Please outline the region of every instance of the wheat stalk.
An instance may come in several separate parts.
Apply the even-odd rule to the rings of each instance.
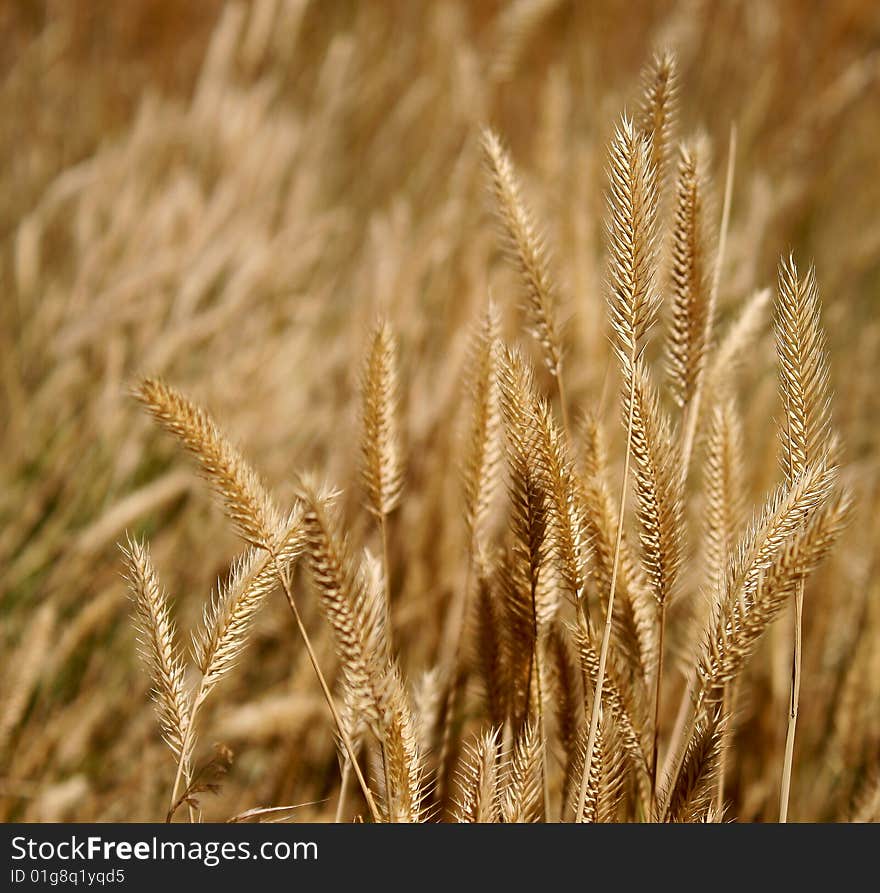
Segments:
[[[779,297],[777,302],[776,345],[779,367],[780,391],[787,418],[781,428],[784,461],[789,481],[802,473],[809,462],[824,461],[830,452],[831,426],[828,381],[829,375],[824,336],[820,322],[819,299],[814,270],[811,266],[804,280],[800,280],[792,256],[782,262],[779,271]],[[795,594],[795,639],[792,660],[792,680],[780,799],[780,823],[787,820],[801,682],[803,612],[804,590],[802,583]]]
[[[644,140],[638,136],[631,121],[624,116],[612,142],[609,174],[610,184],[608,200],[610,220],[608,227],[611,287],[609,302],[613,345],[621,367],[628,410],[624,467],[611,580],[596,683],[579,796],[575,816],[583,815],[601,714],[602,694],[611,630],[623,532],[623,521],[632,450],[636,379],[635,366],[645,338],[656,317],[658,304],[655,288],[657,195],[656,188],[656,173],[651,164],[651,139]]]
[[[371,794],[356,764],[352,742],[345,733],[328,685],[319,665],[290,588],[288,563],[283,560],[289,531],[281,528],[278,512],[256,474],[222,434],[216,424],[205,411],[171,387],[154,379],[145,379],[134,393],[160,424],[177,438],[199,461],[203,471],[223,502],[229,517],[245,541],[268,552],[275,575],[282,587],[337,729],[343,741],[374,818],[379,818]],[[197,710],[204,696],[204,690],[195,699],[193,709]],[[175,795],[181,776],[180,765],[174,788]],[[188,727],[195,726],[192,716]]]

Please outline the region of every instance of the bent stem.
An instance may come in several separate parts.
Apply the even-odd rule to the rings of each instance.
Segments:
[[[571,445],[571,434],[569,414],[567,405],[566,394],[563,382],[561,364],[561,360],[560,363],[554,374],[559,398],[564,432],[567,444]]]
[[[727,769],[727,756],[733,736],[732,721],[732,715],[736,708],[737,692],[736,680],[725,684],[722,700],[722,715],[731,717],[730,721],[724,732],[724,736],[719,756],[718,781],[718,787],[716,797],[716,810],[719,816],[723,816],[725,785],[725,777]]]
[[[591,769],[601,710],[601,701],[612,626],[613,611],[624,525],[624,515],[630,466],[635,395],[635,357],[631,356],[629,404],[625,457],[618,520],[618,526],[612,570],[612,576],[601,645],[598,670],[591,715],[591,720],[575,818],[575,822],[580,822],[584,807]]]
[[[651,776],[651,802],[650,806],[652,819],[656,821],[658,816],[658,811],[656,799],[658,766],[661,696],[661,686],[663,669],[665,625],[666,619],[666,604],[664,599],[660,606],[660,619],[659,628],[658,651],[656,671],[655,696],[653,726],[653,738]]]
[[[792,679],[784,761],[783,765],[780,801],[780,823],[787,823],[796,729],[798,714],[801,679],[804,583],[801,579],[796,593],[795,612],[795,637],[792,661]]]
[[[380,516],[380,526],[383,555],[384,587],[385,612],[386,632],[387,638],[390,646],[391,640],[391,614],[390,577],[389,542],[387,515],[383,512]]]
[[[192,742],[192,736],[199,709],[204,697],[204,675],[191,708],[183,741],[172,790],[166,822],[170,823],[173,818],[173,814],[178,803],[178,794],[181,782],[183,779],[188,786],[190,782],[189,755]],[[195,814],[192,805],[187,803],[190,823],[195,822]]]
[[[342,770],[339,797],[335,814],[334,823],[338,824],[342,822],[342,818],[351,775],[351,762],[346,758]]]
[[[542,662],[540,652],[540,642],[536,600],[537,580],[533,579],[531,587],[534,632],[533,663],[536,684],[537,708],[541,745],[543,794],[545,821],[550,821],[550,804],[549,781],[547,769],[547,745],[542,678]],[[526,719],[529,713],[527,701],[526,712]],[[531,669],[530,671],[530,689],[531,687]]]
[[[669,799],[676,786],[686,754],[686,747],[678,742],[689,742],[692,735],[706,696],[706,689],[700,685],[698,675],[694,673],[684,694],[677,720],[677,732],[674,736],[675,751],[670,744],[669,756],[666,762],[671,765],[667,774],[664,801],[657,803],[656,813],[658,822],[664,821],[669,805]]]
[[[438,762],[436,788],[436,798],[442,810],[447,793],[446,786],[448,775],[452,741],[452,726],[458,702],[459,688],[459,668],[461,657],[464,630],[468,607],[468,597],[471,579],[474,549],[473,543],[469,551],[463,587],[453,594],[454,603],[450,609],[450,621],[441,644],[438,662],[447,685],[443,706],[440,751]]]

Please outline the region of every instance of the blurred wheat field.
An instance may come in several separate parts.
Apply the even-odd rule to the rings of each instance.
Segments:
[[[0,439],[0,816],[6,821],[162,821],[189,780],[194,794],[174,819],[371,820],[288,602],[294,603],[381,818],[778,821],[783,798],[791,821],[880,821],[880,623],[878,473],[880,227],[876,226],[880,13],[875,3],[515,0],[511,2],[365,3],[301,0],[185,4],[162,0],[104,4],[12,1],[0,10],[0,282]],[[197,736],[167,747],[150,703],[153,680],[140,662],[130,587],[140,596],[142,633],[157,662],[166,738],[183,729],[211,647],[209,629],[250,582],[240,532],[252,546],[260,585],[229,666],[198,708]],[[636,132],[647,96],[639,75],[665,47],[677,60],[677,122],[659,171]],[[697,272],[675,238],[683,140],[700,156],[706,252]],[[737,542],[773,492],[789,514],[777,542],[760,523],[734,592],[724,589],[738,549],[712,526],[727,517]],[[663,792],[690,687],[705,692],[683,762],[693,784]],[[650,192],[658,188],[656,258],[621,274],[648,223],[620,197]],[[783,787],[796,616],[803,595],[800,697],[788,798]],[[201,660],[184,665],[149,637],[172,619],[184,654],[193,633]],[[716,290],[711,287],[734,127],[729,227]],[[717,298],[707,345],[692,334],[706,314],[683,281]],[[623,561],[613,559],[624,468],[628,479]],[[529,264],[532,235],[517,214],[526,207],[548,250]],[[688,413],[699,377],[705,381],[688,463]],[[825,419],[823,341],[827,339],[834,434]],[[152,423],[133,393],[197,458],[196,462]],[[608,643],[602,634],[610,591],[619,605]],[[210,463],[214,489],[232,486],[218,503],[196,469]],[[361,625],[352,641],[343,635],[342,608]],[[821,301],[821,327],[813,318],[811,263]],[[793,403],[804,381],[814,386],[802,413]],[[853,494],[848,525],[836,493]],[[645,337],[640,313],[659,317]]]

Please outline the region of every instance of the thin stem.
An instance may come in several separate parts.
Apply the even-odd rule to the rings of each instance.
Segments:
[[[676,751],[670,749],[668,762],[672,764],[667,776],[669,780],[666,785],[664,802],[657,804],[657,818],[661,823],[664,819],[669,805],[668,801],[671,794],[674,790],[686,755],[686,747],[678,745],[678,741],[688,742],[695,728],[697,719],[702,708],[706,690],[699,685],[697,674],[691,677],[691,681],[685,693],[679,717],[681,723],[679,733],[676,737]]]
[[[540,652],[540,642],[536,602],[537,578],[533,578],[531,587],[534,643],[533,648],[533,665],[536,683],[537,709],[540,735],[541,739],[543,792],[545,823],[550,817],[550,804],[549,781],[547,769],[547,745],[542,678],[542,664]],[[526,718],[528,718],[529,710],[527,701],[526,712]],[[531,666],[530,669],[530,679],[529,692],[531,689]]]
[[[470,548],[465,574],[464,586],[457,594],[457,603],[451,609],[451,626],[441,648],[439,664],[448,680],[448,686],[444,703],[442,738],[438,763],[436,790],[438,802],[442,808],[445,799],[452,735],[452,724],[457,706],[459,690],[459,668],[467,609],[473,560],[473,548]]]
[[[716,795],[716,810],[719,816],[722,816],[724,807],[725,781],[727,766],[727,754],[732,736],[732,718],[736,703],[737,689],[736,680],[725,684],[722,699],[722,716],[728,717],[727,726],[724,731],[724,738],[719,756],[718,781],[718,787]]]
[[[685,689],[682,696],[667,750],[662,772],[663,777],[668,776],[671,769],[671,763],[674,757],[679,751],[685,730],[685,725],[688,718],[688,710],[694,687],[694,677],[692,676],[688,685]]]
[[[379,522],[382,544],[385,621],[386,635],[390,645],[392,635],[390,574],[391,569],[389,554],[388,518],[386,513],[382,512],[379,516]],[[385,793],[386,809],[389,820],[393,813],[391,806],[392,802],[392,793],[389,774],[389,769],[385,745],[381,741],[381,750],[385,784]]]
[[[341,823],[349,784],[351,775],[351,767],[350,762],[346,758],[341,774],[341,780],[339,796],[334,822],[338,824]]]
[[[380,526],[382,543],[383,557],[385,613],[386,615],[386,631],[389,643],[391,642],[391,633],[392,629],[391,620],[391,598],[390,577],[391,569],[389,557],[389,541],[387,515],[383,512],[380,516]]]
[[[571,434],[570,421],[566,398],[566,394],[563,382],[561,362],[555,373],[555,377],[560,404],[563,424],[563,429],[567,443],[571,445]]]
[[[736,125],[731,125],[725,187],[718,250],[713,271],[713,276],[707,308],[705,328],[705,339],[707,345],[712,332],[723,263],[726,250],[733,188],[737,140]],[[682,480],[683,486],[687,481],[699,417],[705,374],[705,361],[700,367],[692,400],[686,408],[682,454]]]
[[[598,670],[583,772],[575,817],[575,821],[579,822],[583,813],[596,739],[601,708],[601,701],[612,626],[613,611],[624,525],[624,519],[630,464],[635,395],[635,369],[630,367],[630,386],[625,459],[618,519],[618,526],[612,570],[612,576],[601,645]],[[635,366],[635,355],[631,359],[631,367]]]
[[[653,738],[651,776],[651,802],[650,807],[653,820],[657,819],[657,807],[656,798],[658,771],[659,740],[662,678],[664,654],[664,642],[666,619],[666,604],[664,600],[660,606],[660,615],[658,649],[656,672],[655,695],[653,725]]]
[[[191,708],[184,739],[181,744],[181,750],[169,806],[167,821],[170,822],[173,817],[173,811],[178,802],[178,794],[181,780],[185,780],[188,786],[190,782],[189,756],[195,722],[203,699],[205,677],[203,676]],[[194,822],[195,817],[192,805],[187,804],[190,822]]]
[[[373,797],[357,762],[353,745],[338,712],[328,685],[320,668],[309,637],[303,623],[291,591],[286,575],[281,572],[277,562],[276,556],[271,554],[276,568],[276,572],[284,590],[290,608],[304,643],[308,655],[331,713],[339,735],[345,749],[374,821],[379,823],[381,819]]]
[[[392,816],[396,815],[396,810],[393,806],[392,801],[393,796],[391,782],[390,784],[389,765],[385,743],[381,740],[380,744],[381,756],[384,776],[385,790],[385,803],[386,815],[389,822],[394,822]]]
[[[802,662],[802,636],[803,616],[804,582],[800,581],[796,594],[795,613],[795,638],[792,662],[792,680],[788,721],[780,800],[780,823],[787,823],[796,729],[798,715]]]

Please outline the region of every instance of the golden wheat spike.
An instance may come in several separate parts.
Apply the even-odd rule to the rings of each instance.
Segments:
[[[222,433],[207,412],[174,388],[157,379],[146,378],[135,390],[135,395],[163,428],[176,437],[198,460],[205,475],[221,499],[228,515],[242,538],[251,545],[271,550],[279,524],[278,512],[258,476]]]
[[[500,344],[500,314],[494,302],[490,299],[474,339],[469,384],[472,403],[471,425],[465,444],[465,456],[463,467],[465,502],[465,516],[472,549],[484,531],[494,495],[499,482],[502,453],[500,400],[498,376],[498,352]]]
[[[704,366],[709,337],[708,324],[709,320],[708,307],[710,276],[705,234],[703,173],[697,147],[684,145],[680,147],[676,186],[676,196],[671,245],[671,280],[672,300],[670,330],[667,340],[667,366],[674,398],[681,408],[690,405]]]
[[[759,517],[749,526],[729,564],[723,592],[713,599],[713,615],[706,631],[700,656],[683,703],[688,710],[683,721],[683,741],[689,741],[706,705],[722,697],[724,686],[735,679],[754,650],[760,638],[791,597],[803,591],[803,583],[827,555],[848,522],[851,510],[851,501],[847,493],[833,495],[837,471],[820,464],[808,467],[790,486],[782,486],[768,499]],[[679,761],[669,775],[668,793],[674,785],[685,751],[677,747]],[[663,816],[667,804],[661,799]]]
[[[474,741],[466,744],[463,759],[457,771],[458,783],[460,791],[454,810],[454,820],[459,823],[494,823],[499,821],[498,772],[499,740],[499,729],[481,733]]]
[[[794,259],[790,256],[779,266],[779,288],[776,306],[776,347],[779,364],[780,392],[786,416],[781,428],[783,451],[782,459],[789,481],[801,473],[808,463],[823,461],[829,452],[831,440],[831,420],[829,386],[829,373],[825,336],[820,323],[820,306],[814,268],[810,267],[803,279],[799,279]]]
[[[644,140],[637,132],[631,120],[624,115],[612,138],[609,167],[608,220],[608,243],[610,259],[610,286],[609,304],[613,344],[620,359],[625,378],[631,371],[631,365],[656,317],[659,305],[656,282],[657,238],[656,228],[658,200],[655,169],[653,165],[651,140]]]
[[[380,724],[386,708],[384,679],[386,668],[382,663],[382,654],[368,649],[367,642],[369,636],[366,608],[370,600],[364,589],[367,585],[350,552],[350,548],[328,506],[328,495],[307,478],[300,481],[300,496],[303,507],[303,532],[307,559],[320,599],[321,606],[333,632],[336,649],[346,682],[361,712],[380,736]]]
[[[803,508],[798,512],[800,523],[794,522],[794,528],[777,548],[770,553],[763,546],[745,573],[737,574],[739,586],[729,589],[716,612],[700,661],[701,688],[704,693],[710,693],[735,678],[756,645],[758,640],[798,587],[815,569],[826,556],[848,522],[851,506],[848,496],[839,495],[829,499],[826,493],[813,500],[805,488],[799,501]]]
[[[643,362],[638,360],[634,372],[631,451],[635,465],[635,481],[642,548],[642,561],[648,582],[659,606],[665,604],[672,594],[679,572],[683,551],[683,525],[680,460],[672,438],[670,424],[660,405],[658,396]],[[631,408],[627,405],[625,411],[628,416]]]
[[[810,268],[802,281],[799,277],[792,255],[779,266],[779,290],[775,328],[780,392],[786,416],[780,427],[783,463],[788,481],[794,481],[810,462],[828,461],[833,449],[832,443],[828,364],[824,333],[821,327],[819,298],[814,269]],[[792,657],[792,682],[780,801],[780,821],[785,822],[787,817],[801,681],[803,609],[804,589],[802,583],[797,589],[795,607],[795,638]]]
[[[575,758],[579,732],[584,722],[583,711],[584,697],[582,679],[575,662],[566,629],[558,621],[552,628],[548,637],[549,701],[555,708],[557,738],[563,754],[563,787],[561,800],[564,805],[569,799],[567,786],[570,781],[571,766]]]
[[[549,405],[542,399],[535,399],[532,405],[532,423],[535,433],[533,462],[543,479],[547,500],[550,547],[568,596],[580,606],[585,596],[587,581],[587,553],[588,545],[583,494],[571,461],[563,434],[558,428]],[[589,615],[585,610],[584,615],[589,623]]]
[[[575,773],[570,788],[572,792],[566,811],[576,823],[605,823],[617,821],[620,803],[624,795],[627,776],[627,765],[616,727],[609,716],[604,713],[595,737],[593,758],[590,763],[590,769],[582,814],[577,817],[577,804],[578,782],[583,774],[587,747],[587,728],[581,735],[573,768]]]
[[[692,823],[701,821],[711,808],[724,745],[726,720],[719,709],[713,708],[709,714],[700,719],[689,742],[673,787],[663,793],[663,798],[668,804],[665,820],[676,823]]]
[[[177,759],[183,758],[186,743],[190,704],[185,685],[185,667],[177,647],[175,626],[171,616],[166,593],[161,588],[147,548],[144,544],[130,539],[123,550],[127,569],[127,580],[134,602],[135,610],[134,615],[141,655],[151,680],[156,711],[163,737]]]
[[[555,599],[543,605],[534,604],[540,578],[547,559],[548,541],[548,497],[545,478],[539,471],[534,460],[536,440],[535,423],[535,389],[531,370],[521,354],[515,349],[504,349],[500,368],[501,402],[507,438],[510,485],[511,515],[511,531],[513,535],[514,572],[517,583],[529,597],[535,614],[535,623],[542,623],[551,619],[556,607]]]
[[[542,744],[539,723],[529,718],[522,726],[514,744],[513,753],[508,766],[501,801],[501,811],[506,823],[531,823],[540,821],[542,817]]]
[[[729,394],[720,396],[711,410],[708,426],[704,469],[705,487],[704,540],[704,562],[709,593],[721,591],[728,562],[733,553],[745,520],[745,499],[746,489],[743,468],[743,439],[741,423],[733,397]]]
[[[490,569],[484,566],[478,566],[475,604],[476,626],[474,663],[478,668],[485,692],[487,712],[492,726],[499,729],[508,718],[510,705],[510,674],[508,669],[509,645],[505,637],[506,631],[504,623],[503,607],[495,593]]]
[[[508,714],[515,723],[523,722],[531,688],[530,674],[537,633],[530,588],[522,584],[521,574],[515,569],[516,558],[506,549],[496,567],[493,581],[499,595],[503,618],[501,642],[503,646],[502,661],[509,687],[507,700]]]
[[[361,478],[369,510],[377,516],[388,516],[398,505],[402,492],[404,472],[399,425],[399,398],[397,340],[389,324],[380,319],[371,332],[361,380],[362,413],[361,418]]]
[[[640,530],[642,564],[650,587],[659,609],[656,663],[654,669],[654,694],[651,801],[653,805],[657,782],[665,635],[667,607],[672,597],[683,555],[684,523],[683,525],[681,458],[672,439],[670,424],[662,409],[642,358],[636,358],[630,390],[625,393],[624,410],[630,422],[630,450],[635,467],[635,487],[638,503],[637,514]]]
[[[385,773],[389,786],[385,798],[388,822],[396,823],[417,823],[422,820],[423,804],[426,794],[418,729],[404,690],[403,681],[398,668],[393,666],[386,672],[385,687],[387,691],[385,713],[382,719],[382,736]]]
[[[350,548],[328,504],[328,497],[306,476],[299,481],[299,494],[302,502],[305,549],[322,608],[333,632],[350,703],[373,730],[382,745],[385,780],[385,816],[391,822],[414,822],[420,820],[425,793],[417,727],[407,700],[399,670],[390,661],[382,610],[377,607],[378,595],[370,592],[370,583],[351,557]]]
[[[520,184],[513,164],[495,133],[490,128],[483,128],[482,144],[491,175],[498,215],[504,228],[508,249],[518,265],[527,293],[526,308],[534,336],[543,349],[546,365],[558,381],[561,376],[562,345],[557,322],[557,300],[542,238],[522,197]]]
[[[608,662],[602,690],[603,707],[609,711],[617,726],[621,743],[634,772],[643,800],[648,803],[650,779],[650,769],[644,741],[646,724],[644,704],[640,703],[635,688],[626,683],[626,671],[618,668],[616,659]],[[571,632],[575,641],[582,673],[594,692],[599,668],[599,656],[590,640],[578,628]]]
[[[669,162],[670,149],[675,133],[677,118],[677,68],[674,54],[667,49],[655,54],[651,62],[642,72],[643,96],[638,121],[640,133],[651,142],[651,162],[657,174],[657,180],[661,187],[665,180]]]
[[[261,558],[260,550],[252,549],[234,563],[227,580],[218,586],[217,592],[206,605],[202,625],[193,636],[193,657],[203,676],[199,697],[202,701],[236,664],[245,646],[256,615],[266,598],[278,585],[276,568],[270,558]]]

